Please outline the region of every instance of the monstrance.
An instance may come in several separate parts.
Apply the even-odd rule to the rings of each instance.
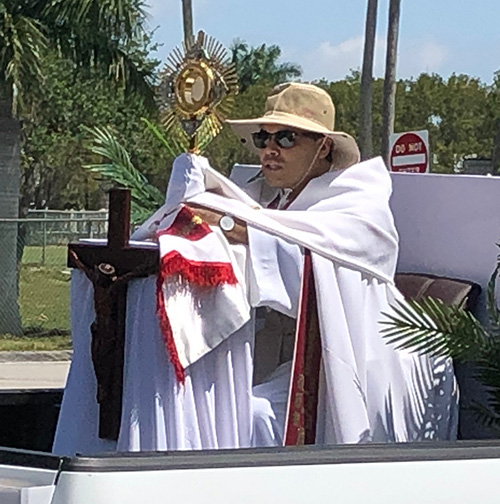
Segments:
[[[177,46],[168,57],[166,66],[160,75],[161,79],[157,95],[162,121],[169,137],[176,142],[182,151],[201,152],[221,130],[224,122],[234,103],[234,98],[238,91],[238,81],[234,66],[230,61],[224,47],[213,38],[200,31],[195,41],[183,43],[183,51]]]

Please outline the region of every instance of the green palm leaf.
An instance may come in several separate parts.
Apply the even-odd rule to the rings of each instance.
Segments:
[[[487,407],[476,401],[473,401],[471,405],[468,409],[472,414],[474,419],[486,427],[492,429],[496,430],[500,432],[500,415],[495,412],[499,410],[492,410]]]
[[[447,305],[441,299],[427,298],[420,301],[399,301],[393,306],[391,313],[384,313],[385,319],[380,322],[385,326],[382,333],[389,343],[400,349],[409,349],[423,353],[434,355],[449,356],[461,361],[475,360],[491,349],[491,341],[488,333],[477,319],[469,312],[459,307]]]
[[[170,135],[170,139],[167,138],[158,127],[146,118],[143,117],[142,120],[147,126],[148,128],[168,151],[171,157],[175,158],[176,157],[187,150],[187,147],[178,143],[174,135]]]
[[[93,136],[92,152],[110,160],[106,163],[85,165],[87,169],[104,179],[131,190],[132,204],[132,213],[131,217],[134,224],[142,222],[147,218],[164,203],[164,196],[157,188],[150,184],[146,177],[134,166],[127,151],[107,128],[96,128],[84,128]]]
[[[0,39],[3,43],[0,47],[0,74],[13,89],[13,113],[16,114],[17,105],[23,103],[24,83],[42,80],[42,74],[40,65],[41,57],[47,46],[47,41],[42,24],[35,19],[22,15],[15,9],[10,10],[5,2],[0,2]]]

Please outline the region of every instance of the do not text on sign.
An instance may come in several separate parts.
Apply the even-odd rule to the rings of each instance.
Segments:
[[[425,173],[429,171],[429,159],[430,155],[429,142],[429,136],[427,130],[401,133],[391,135],[390,142],[391,146],[390,153],[390,170],[394,172]]]

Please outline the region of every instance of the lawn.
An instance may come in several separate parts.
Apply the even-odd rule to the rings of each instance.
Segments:
[[[14,337],[10,335],[0,335],[0,350],[50,350],[70,348],[69,297],[70,271],[66,266],[67,247],[51,245],[46,247],[44,253],[42,247],[30,246],[24,248],[20,274],[19,293],[19,300],[22,322],[25,333],[23,337]]]
[[[22,266],[50,266],[65,267],[67,255],[67,245],[49,245],[44,248],[40,246],[26,246],[23,251]]]
[[[43,351],[64,350],[71,349],[71,340],[69,335],[47,336],[29,336],[15,337],[7,335],[0,335],[0,351]]]

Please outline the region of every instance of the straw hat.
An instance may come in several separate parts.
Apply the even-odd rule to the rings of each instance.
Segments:
[[[258,131],[262,125],[276,124],[322,134],[333,139],[334,143],[332,156],[334,169],[344,169],[360,161],[359,149],[353,137],[344,132],[334,131],[335,117],[335,108],[331,98],[327,92],[317,86],[310,84],[292,82],[280,84],[272,90],[267,99],[264,115],[258,118],[245,120],[226,120],[248,149],[254,152],[260,151],[253,144],[251,134]]]

